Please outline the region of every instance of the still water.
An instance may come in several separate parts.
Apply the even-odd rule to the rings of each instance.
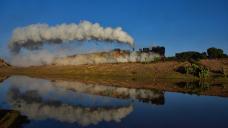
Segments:
[[[136,89],[95,84],[91,84],[75,81],[69,81],[59,80],[53,81],[23,76],[13,76],[0,83],[0,110],[14,110],[18,112],[23,116],[26,117],[26,121],[21,121],[20,126],[24,128],[65,128],[86,127],[91,128],[95,127],[104,128],[136,128],[140,127],[144,128],[161,127],[201,127],[228,128],[228,97],[225,95],[212,96],[208,95],[198,95],[198,93],[188,93],[172,92],[156,89]],[[183,86],[183,88],[191,89],[192,85],[187,85],[180,83],[176,85],[179,88]],[[194,90],[201,89],[202,91],[202,86],[198,87],[199,86],[194,86]],[[203,87],[203,91],[209,87],[207,86]],[[219,86],[223,86],[223,88],[228,88],[223,85],[216,85]],[[227,94],[224,91],[222,93]]]

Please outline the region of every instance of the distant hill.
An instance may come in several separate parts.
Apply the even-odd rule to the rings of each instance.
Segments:
[[[3,67],[8,67],[11,66],[2,59],[0,59],[0,68]]]

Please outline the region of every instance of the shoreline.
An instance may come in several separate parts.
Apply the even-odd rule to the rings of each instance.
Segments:
[[[85,65],[81,65],[71,66],[73,65],[65,66],[50,65],[44,66],[20,67],[14,67],[8,66],[0,68],[0,72],[1,76],[23,75],[27,76],[36,77],[48,78],[63,79],[95,79],[93,80],[99,79],[103,80],[110,79],[122,80],[135,81],[135,82],[140,81],[144,82],[148,81],[148,82],[156,80],[163,80],[174,79],[184,81],[202,81],[199,77],[187,74],[184,74],[176,71],[178,67],[189,65],[189,62],[169,61],[157,61],[159,62],[154,62],[146,64],[140,63],[129,63],[107,64]],[[228,78],[223,76],[221,72],[223,67],[228,67],[228,59],[214,59],[212,60],[201,60],[197,63],[206,67],[210,70],[208,78],[202,80],[208,82],[219,82],[228,83]]]
[[[140,89],[154,89],[162,91],[174,92],[178,92],[191,94],[213,96],[228,97],[228,78],[221,75],[221,73],[215,73],[213,72],[220,69],[219,64],[217,67],[213,66],[213,63],[221,61],[225,61],[223,60],[209,60],[209,66],[205,65],[210,69],[210,74],[208,78],[204,79],[191,75],[183,74],[176,71],[177,67],[189,64],[189,62],[166,61],[154,62],[149,64],[135,63],[106,64],[89,65],[67,66],[39,66],[19,68],[20,67],[8,67],[0,68],[0,82],[7,78],[11,76],[27,76],[33,78],[44,79],[52,81],[78,81],[87,84],[95,84],[109,86],[122,87]],[[200,63],[204,64],[208,60],[204,60]],[[213,69],[209,68],[212,64]],[[226,62],[228,59],[225,59]]]

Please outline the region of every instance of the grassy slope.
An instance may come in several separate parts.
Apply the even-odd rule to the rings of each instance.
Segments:
[[[148,64],[136,63],[131,63],[109,64],[88,65],[70,66],[48,66],[30,67],[24,68],[10,67],[0,68],[0,74],[4,74],[8,76],[11,75],[23,75],[43,77],[63,78],[72,79],[79,78],[88,79],[86,78],[93,79],[118,79],[116,80],[127,79],[131,80],[133,79],[143,81],[150,81],[156,79],[171,79],[192,80],[196,80],[199,78],[189,75],[182,74],[175,71],[180,66],[188,65],[190,63],[186,62],[167,61],[163,62],[156,62]],[[222,77],[222,73],[219,73],[222,68],[223,67],[228,65],[228,59],[222,59],[218,60],[203,60],[198,63],[204,65],[213,71],[208,79],[209,80],[218,80],[227,81],[227,79]]]
[[[178,62],[174,61],[156,62],[148,64],[134,63],[110,64],[89,65],[71,66],[47,66],[33,67],[23,68],[11,67],[7,67],[0,69],[0,78],[6,78],[3,76],[18,75],[25,75],[33,77],[43,78],[51,80],[73,80],[80,81],[85,83],[117,86],[133,88],[146,88],[162,90],[170,91],[179,92],[191,93],[196,91],[200,94],[207,95],[228,96],[228,79],[223,77],[221,73],[218,73],[221,68],[227,65],[228,59],[222,59],[218,60],[203,60],[198,63],[202,64],[211,69],[210,76],[205,82],[209,82],[211,84],[222,84],[226,86],[212,86],[208,89],[204,90],[198,88],[194,89],[182,87],[177,86],[176,84],[182,82],[191,82],[199,79],[196,77],[189,75],[182,74],[175,71],[179,66],[182,66],[190,64],[187,62]]]
[[[12,74],[20,74],[47,75],[54,75],[58,76],[58,75],[66,77],[76,76],[80,75],[81,76],[95,76],[99,75],[99,77],[135,77],[156,78],[183,78],[183,75],[179,73],[172,71],[180,65],[186,64],[182,62],[177,62],[171,61],[169,62],[160,62],[148,64],[134,63],[109,64],[89,65],[69,66],[41,66],[37,67],[19,68],[14,67],[12,68],[3,68],[1,72]]]

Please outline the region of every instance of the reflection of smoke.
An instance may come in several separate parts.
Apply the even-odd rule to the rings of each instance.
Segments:
[[[107,96],[119,98],[126,98],[137,99],[141,101],[148,102],[150,102],[154,104],[164,104],[164,94],[162,91],[146,89],[138,89],[119,87],[107,86],[103,85],[93,84],[88,84],[80,82],[72,81],[60,81],[62,80],[56,81],[52,81],[52,82],[39,79],[37,79],[26,77],[16,76],[18,77],[11,77],[9,81],[12,87],[16,88],[20,88],[23,91],[30,91],[34,90],[38,91],[40,95],[46,95],[51,92],[53,92],[58,95],[68,94],[71,90],[72,91],[80,93],[84,93],[98,95]]]
[[[20,91],[16,89],[13,89],[9,91],[8,95],[8,99],[11,104],[13,108],[25,114],[31,119],[39,120],[50,119],[55,119],[59,121],[64,122],[72,123],[76,122],[84,126],[92,124],[96,124],[102,121],[113,121],[120,122],[122,118],[126,117],[128,114],[132,112],[133,108],[131,105],[126,106],[122,107],[97,108],[93,108],[78,106],[74,106],[66,104],[62,104],[57,102],[46,101],[46,102],[41,100],[43,99],[33,92],[25,92],[24,94],[20,93]]]
[[[67,89],[74,90],[81,93],[86,93],[98,95],[109,96],[119,98],[126,98],[137,99],[144,102],[150,102],[156,104],[164,104],[164,94],[162,91],[146,89],[138,89],[130,88],[118,87],[101,85],[93,84],[87,84],[79,82],[60,81],[56,81],[52,84],[59,87],[63,87]]]
[[[55,26],[49,26],[46,24],[35,24],[20,28],[15,29],[13,33],[13,35],[9,44],[9,49],[10,47],[11,51],[16,53],[20,52],[21,47],[22,48],[31,49],[29,50],[37,49],[41,48],[44,44],[59,44],[64,42],[75,41],[94,40],[103,41],[114,42],[125,43],[131,45],[133,45],[133,38],[125,32],[123,31],[121,27],[114,28],[114,29],[109,27],[105,28],[101,26],[97,23],[94,24],[87,21],[83,21],[78,24],[63,24]]]
[[[104,52],[98,53],[82,54],[69,57],[60,57],[54,60],[53,59],[53,64],[58,65],[71,65],[90,64],[94,64],[111,63],[116,63],[135,62],[149,62],[153,61],[157,58],[161,58],[159,54],[151,53],[131,52],[124,51],[118,52],[119,51],[114,51],[112,52]]]

